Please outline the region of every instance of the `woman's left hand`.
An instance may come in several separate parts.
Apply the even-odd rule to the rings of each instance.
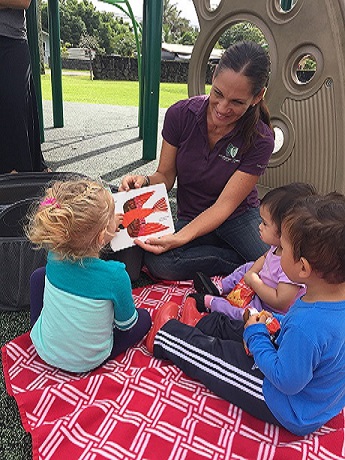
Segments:
[[[123,215],[124,217],[123,213],[115,213],[116,232],[119,232],[121,230],[120,225],[122,225],[123,221]]]
[[[145,250],[153,253],[157,255],[178,247],[180,245],[177,240],[175,234],[169,234],[161,237],[151,238],[144,241],[138,240],[139,239],[134,240],[135,244],[136,244]]]

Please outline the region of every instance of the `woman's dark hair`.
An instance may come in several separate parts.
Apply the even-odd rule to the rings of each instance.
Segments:
[[[214,77],[226,70],[231,70],[242,74],[248,78],[252,85],[252,92],[253,96],[257,96],[263,88],[267,88],[269,82],[270,68],[270,59],[268,54],[263,47],[254,42],[248,41],[243,41],[231,45],[224,53],[214,72]],[[260,119],[273,130],[270,119],[269,109],[263,99],[258,103],[254,107],[250,106],[244,115],[245,121],[243,131],[244,141],[244,145],[242,149],[242,154],[251,146],[254,136],[258,134],[256,126]]]

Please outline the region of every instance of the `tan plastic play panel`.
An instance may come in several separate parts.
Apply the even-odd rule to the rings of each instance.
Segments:
[[[279,0],[221,0],[215,10],[211,9],[209,0],[193,0],[201,28],[190,62],[188,85],[190,96],[205,93],[205,76],[208,57],[218,38],[227,28],[238,22],[248,21],[260,28],[266,38],[272,63],[270,83],[266,98],[271,114],[274,127],[278,130],[283,141],[281,146],[272,156],[269,167],[260,182],[262,188],[270,188],[296,181],[308,182],[314,184],[320,192],[336,190],[345,193],[344,165],[345,159],[345,0],[297,0],[288,12],[284,12],[281,8]],[[302,83],[296,75],[301,59],[310,55],[316,63],[316,73],[307,83]]]

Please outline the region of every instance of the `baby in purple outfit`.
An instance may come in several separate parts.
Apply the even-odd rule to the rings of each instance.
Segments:
[[[197,309],[201,312],[211,312],[216,311],[225,314],[233,319],[242,320],[243,314],[243,309],[232,305],[223,295],[229,294],[238,282],[243,278],[245,283],[256,293],[249,305],[259,311],[263,310],[285,314],[295,300],[305,294],[305,287],[290,281],[282,269],[280,262],[282,250],[280,243],[281,229],[281,223],[286,213],[296,201],[299,198],[315,194],[315,190],[310,184],[294,183],[269,191],[261,201],[260,212],[262,221],[259,226],[260,238],[271,247],[266,253],[254,262],[249,262],[241,266],[221,281],[220,289],[212,283],[211,279],[204,274],[199,272],[195,275],[194,284],[197,293],[189,295],[195,298],[197,305]]]

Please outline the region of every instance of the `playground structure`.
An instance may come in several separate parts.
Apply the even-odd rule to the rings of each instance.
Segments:
[[[209,0],[193,0],[200,24],[200,33],[194,48],[190,64],[188,86],[190,95],[201,94],[205,91],[204,76],[209,54],[220,35],[229,27],[237,22],[247,21],[259,27],[265,36],[272,64],[269,88],[265,96],[271,113],[274,128],[279,131],[283,141],[280,148],[276,148],[267,171],[260,181],[262,186],[271,188],[294,181],[300,181],[312,183],[322,192],[334,190],[345,193],[345,131],[344,127],[345,111],[345,0],[325,0],[285,2],[274,0],[257,1],[249,0],[222,0],[213,12],[209,7]],[[299,63],[307,56],[312,56],[316,63],[316,72],[306,84],[300,81],[297,74]]]
[[[204,93],[206,65],[211,51],[220,35],[233,24],[246,21],[255,24],[265,36],[272,63],[271,77],[266,99],[271,112],[273,125],[283,141],[275,150],[268,169],[260,182],[262,187],[270,188],[294,181],[303,181],[315,184],[322,193],[333,189],[345,193],[345,182],[343,178],[345,141],[344,119],[345,95],[344,79],[345,73],[345,0],[317,0],[313,2],[305,0],[267,0],[263,1],[243,0],[221,0],[216,8],[212,9],[209,0],[193,0],[200,25],[200,33],[195,45],[190,63],[188,85],[189,96]],[[163,0],[144,0],[143,11],[142,76],[141,80],[142,122],[139,133],[143,139],[143,160],[156,159],[162,17]],[[316,69],[312,78],[305,82],[300,80],[297,73],[299,66],[310,56],[315,61]]]

